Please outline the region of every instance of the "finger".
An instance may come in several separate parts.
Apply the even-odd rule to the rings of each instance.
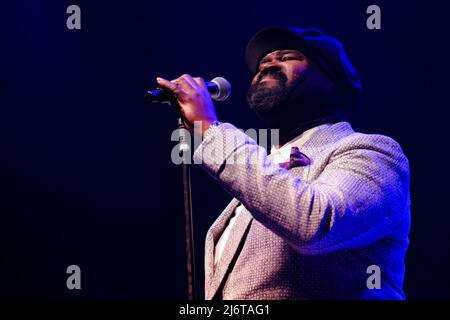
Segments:
[[[185,90],[189,92],[193,92],[196,88],[196,84],[192,84],[186,77],[182,76],[181,77],[177,79],[177,83],[179,83],[182,87]]]
[[[184,93],[181,87],[176,83],[172,82],[160,77],[157,77],[156,79],[157,83],[161,86],[162,89],[165,89],[173,93],[177,98],[183,94]]]
[[[188,83],[189,83],[192,88],[196,88],[198,87],[198,83],[193,79],[191,75],[187,74],[183,74],[180,78],[182,79]]]
[[[203,78],[199,77],[194,77],[196,78],[193,78],[196,83],[203,89],[206,89],[206,84]]]
[[[177,85],[186,93],[192,92],[194,89],[190,83],[189,83],[181,77],[178,78],[171,81],[171,82],[176,84]]]

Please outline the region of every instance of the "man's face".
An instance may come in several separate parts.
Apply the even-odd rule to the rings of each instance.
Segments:
[[[284,100],[289,92],[303,77],[306,71],[310,66],[309,61],[304,54],[297,50],[289,50],[278,50],[270,53],[261,59],[258,72],[254,77],[247,95],[248,102],[251,108],[261,112],[268,111],[280,105]]]

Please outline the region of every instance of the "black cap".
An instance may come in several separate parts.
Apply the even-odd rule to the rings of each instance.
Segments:
[[[288,49],[296,49],[300,51],[317,64],[325,73],[343,91],[348,102],[352,102],[360,93],[362,89],[360,80],[354,68],[346,56],[343,46],[337,39],[328,36],[320,30],[315,28],[267,28],[256,33],[249,42],[246,49],[245,57],[247,66],[252,75],[257,74],[260,60],[269,53],[277,50]]]

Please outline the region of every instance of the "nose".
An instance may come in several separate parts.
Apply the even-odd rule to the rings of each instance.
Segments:
[[[269,70],[273,71],[277,71],[281,70],[281,67],[276,59],[271,61],[265,62],[260,65],[259,72],[261,73],[265,73],[269,71]]]

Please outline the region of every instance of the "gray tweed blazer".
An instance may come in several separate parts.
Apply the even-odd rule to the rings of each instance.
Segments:
[[[308,165],[285,170],[270,160],[265,149],[231,124],[225,123],[209,129],[204,140],[194,153],[194,160],[226,190],[234,198],[210,228],[206,236],[205,253],[205,299],[405,299],[402,287],[405,269],[404,260],[407,248],[410,223],[409,164],[398,143],[386,136],[356,133],[348,122],[339,122],[314,132],[308,141],[298,147],[312,162]],[[214,268],[214,250],[215,246],[239,202],[245,207],[232,229],[222,257]],[[369,267],[375,265],[380,268],[380,288],[368,286],[372,272]]]

